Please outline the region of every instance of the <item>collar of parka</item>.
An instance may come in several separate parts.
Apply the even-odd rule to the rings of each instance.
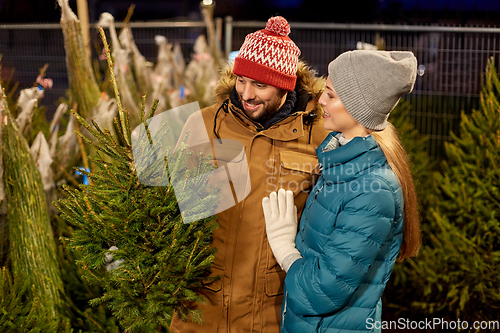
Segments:
[[[318,77],[316,72],[300,60],[298,64],[296,86],[295,90],[298,92],[297,103],[306,95],[308,96],[309,102],[304,110],[296,112],[297,115],[308,116],[314,114],[313,121],[317,121],[323,114],[322,108],[318,106],[318,101],[326,85],[326,81],[324,77]],[[216,87],[215,88],[215,93],[218,104],[231,102],[228,100],[231,92],[235,86],[237,77],[232,70],[232,65],[229,64],[221,68],[220,73],[220,78]],[[248,126],[255,123],[243,115],[243,111],[240,110],[238,117],[245,122]]]

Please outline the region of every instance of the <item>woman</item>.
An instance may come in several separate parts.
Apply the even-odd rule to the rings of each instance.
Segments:
[[[386,120],[402,95],[411,92],[416,78],[417,62],[412,52],[362,51],[345,52],[329,64],[327,85],[319,101],[324,110],[325,128],[332,131],[316,151],[322,170],[322,174],[309,196],[302,214],[297,235],[297,221],[291,192],[282,190],[262,199],[268,239],[274,255],[287,275],[285,281],[285,296],[282,307],[281,332],[375,332],[380,328],[381,312],[381,297],[397,257],[401,260],[417,254],[420,243],[420,234],[416,196],[406,154],[394,127]]]

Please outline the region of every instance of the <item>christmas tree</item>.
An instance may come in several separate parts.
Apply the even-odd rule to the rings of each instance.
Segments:
[[[403,145],[409,157],[411,165],[411,169],[418,198],[423,210],[425,210],[429,203],[428,202],[429,195],[432,191],[433,179],[432,181],[433,172],[436,168],[436,162],[430,160],[427,150],[428,137],[420,134],[411,121],[409,117],[411,109],[411,105],[409,101],[401,101],[391,113],[389,120],[396,128],[400,136]]]
[[[57,260],[56,245],[49,217],[47,202],[40,173],[31,154],[28,144],[21,134],[9,112],[5,95],[2,95],[2,150],[3,184],[5,191],[5,200],[7,204],[6,219],[8,232],[3,233],[1,242],[6,244],[5,237],[8,233],[8,257],[4,256],[2,265],[8,264],[14,277],[25,282],[21,285],[15,283],[11,289],[10,273],[4,270],[2,274],[2,286],[9,295],[26,295],[28,302],[24,303],[19,300],[3,304],[4,300],[2,297],[2,306],[21,313],[25,312],[21,305],[31,307],[30,304],[43,302],[45,307],[33,306],[29,313],[28,323],[34,318],[44,318],[47,324],[57,327],[61,321],[65,305],[61,294],[63,290],[60,268]],[[6,320],[10,318],[1,318]]]
[[[13,278],[6,267],[2,267],[0,274],[0,332],[58,332],[58,321],[53,318],[50,314],[50,310],[43,306],[43,299],[37,297],[33,298],[30,294],[30,279],[24,279],[18,275]],[[66,327],[59,327],[59,331],[64,332],[69,332],[68,328],[69,324],[66,322]]]
[[[0,332],[68,332],[72,330],[86,332],[119,332],[119,327],[111,313],[105,306],[90,307],[88,300],[101,294],[101,290],[85,283],[81,278],[75,262],[80,254],[70,252],[58,241],[61,236],[69,237],[72,233],[71,227],[55,214],[54,198],[62,195],[55,187],[57,183],[79,183],[65,170],[71,168],[75,160],[79,159],[79,150],[75,149],[76,139],[74,121],[70,120],[64,135],[59,138],[59,127],[67,106],[61,103],[49,126],[46,119],[43,106],[38,106],[37,95],[30,97],[24,91],[33,92],[32,88],[25,89],[17,95],[24,97],[14,98],[17,85],[10,83],[11,78],[0,78],[1,91],[11,91],[0,99],[0,110],[3,114],[0,129],[0,137],[3,143],[15,143],[9,146],[3,144],[0,153],[0,264],[2,270],[0,277]],[[56,294],[63,306],[52,307],[52,297],[45,284],[54,281],[46,271],[54,269],[54,263],[60,272],[63,290],[59,288]],[[46,215],[37,188],[43,188],[48,203],[49,220]],[[17,119],[27,130],[23,136],[16,128]],[[34,259],[19,262],[19,254],[33,255]],[[18,118],[8,110],[17,110],[30,116]],[[7,219],[7,202],[11,202],[15,207]],[[52,237],[38,237],[40,229],[46,234],[54,233]],[[50,80],[43,78],[45,66],[36,82]],[[29,265],[19,273],[19,266]],[[16,214],[22,208],[27,214]],[[8,184],[7,199],[4,184]],[[3,156],[2,150],[11,151]],[[51,259],[45,260],[49,251]],[[59,315],[54,316],[54,308]],[[4,174],[8,177],[4,182]],[[19,162],[25,169],[18,166]],[[45,140],[45,135],[51,139]],[[26,149],[31,142],[31,148]],[[32,156],[31,162],[28,153]]]
[[[117,32],[115,27],[114,18],[110,13],[105,12],[101,14],[99,22],[96,24],[100,27],[107,27],[109,30],[112,42],[112,56],[114,63],[114,71],[119,90],[117,92],[116,96],[118,96],[118,92],[124,107],[128,110],[132,125],[136,126],[138,122],[140,114],[140,95],[132,69],[133,67],[129,52],[121,46]]]
[[[389,120],[396,128],[399,134],[401,141],[410,160],[410,165],[419,204],[419,212],[423,220],[425,213],[428,209],[430,204],[429,199],[433,191],[433,175],[435,171],[437,162],[431,161],[426,150],[428,137],[420,134],[411,121],[409,115],[411,108],[411,104],[407,101],[401,101],[391,113]],[[382,312],[383,320],[396,320],[401,317],[414,318],[415,314],[408,314],[408,300],[413,298],[413,291],[408,272],[412,270],[413,259],[407,259],[402,262],[396,262],[390,279],[383,294],[383,310]],[[426,224],[421,219],[421,225]]]
[[[213,281],[213,277],[208,278],[215,249],[210,248],[211,234],[217,226],[213,218],[204,218],[191,223],[183,223],[185,218],[179,209],[178,201],[191,197],[191,211],[196,214],[208,207],[217,204],[217,196],[200,197],[199,193],[182,192],[174,188],[172,178],[196,179],[200,188],[205,184],[210,166],[202,163],[196,168],[189,168],[188,163],[197,157],[184,150],[185,144],[180,144],[172,159],[158,158],[149,167],[149,177],[167,186],[148,186],[140,183],[135,162],[151,156],[151,147],[133,147],[128,112],[122,108],[107,42],[101,28],[101,34],[106,50],[114,88],[116,93],[119,115],[115,120],[115,128],[120,140],[113,139],[108,129],[102,129],[93,121],[93,127],[75,112],[76,119],[96,138],[97,144],[81,135],[82,140],[91,145],[99,152],[93,161],[96,168],[94,172],[82,172],[89,178],[90,184],[81,186],[77,189],[65,187],[68,197],[56,203],[62,218],[75,227],[73,235],[65,240],[69,248],[82,254],[78,263],[85,281],[103,288],[104,293],[90,302],[95,305],[106,303],[126,331],[167,329],[174,309],[181,318],[202,321],[202,314],[186,308],[185,303],[191,301],[203,301],[196,290]],[[164,124],[153,136],[148,127],[156,109],[154,104],[147,118],[143,107],[140,121],[144,129],[139,135],[146,136],[146,140],[138,141],[150,143],[168,134],[168,124]],[[166,147],[167,152],[174,148]]]
[[[84,117],[91,115],[92,109],[97,103],[100,96],[100,92],[83,40],[83,35],[81,30],[80,21],[70,8],[68,0],[57,0],[62,13],[60,22],[64,36],[69,80],[72,102],[77,103],[80,115]]]
[[[481,96],[480,110],[473,110],[469,116],[462,111],[459,136],[452,133],[453,141],[445,144],[447,159],[442,164],[442,171],[435,174],[433,193],[429,198],[430,207],[426,214],[428,222],[422,225],[424,244],[417,259],[410,261],[406,277],[412,288],[412,308],[422,313],[451,320],[475,321],[496,319],[500,308],[500,278],[497,270],[500,264],[500,224],[499,220],[500,202],[500,85],[493,59],[487,64]]]

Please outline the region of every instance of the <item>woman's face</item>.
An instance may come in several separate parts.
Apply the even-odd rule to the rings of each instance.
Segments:
[[[324,114],[324,128],[333,131],[342,132],[345,138],[350,138],[356,136],[363,136],[368,134],[366,128],[356,121],[347,110],[335,91],[329,76],[327,77],[326,87],[319,100],[319,104],[323,106]]]

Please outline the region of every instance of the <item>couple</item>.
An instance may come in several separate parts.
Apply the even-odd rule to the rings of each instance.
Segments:
[[[205,324],[185,322],[174,316],[171,327],[173,333],[206,332],[368,332],[372,331],[368,324],[381,320],[381,297],[396,258],[403,259],[416,254],[420,240],[416,197],[406,155],[395,130],[386,120],[401,96],[411,91],[415,82],[417,61],[411,52],[355,51],[343,53],[329,64],[326,84],[298,59],[301,52],[289,37],[290,27],[285,19],[279,16],[269,19],[265,29],[247,35],[232,68],[225,68],[216,90],[218,103],[201,111],[211,139],[235,139],[243,144],[248,161],[251,186],[250,194],[236,205],[217,215],[219,227],[213,234],[213,246],[218,249],[211,274],[221,276],[219,280],[200,291],[207,300],[206,304],[186,304],[191,308],[201,310]]]

